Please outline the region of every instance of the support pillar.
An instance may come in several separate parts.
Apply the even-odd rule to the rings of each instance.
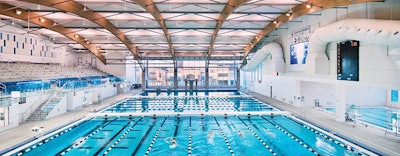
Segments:
[[[344,85],[336,84],[335,87],[335,117],[336,121],[343,122],[345,121],[346,117],[346,87]]]
[[[236,72],[236,89],[239,90],[240,90],[240,68],[235,68],[237,69]]]
[[[174,89],[177,90],[178,86],[178,72],[176,67],[174,67]]]
[[[147,73],[146,75],[147,71],[146,73],[146,68],[143,68],[142,73],[142,90],[145,90],[147,87],[147,82],[146,77]]]
[[[205,72],[205,87],[207,91],[209,88],[209,69],[210,68],[206,67]]]

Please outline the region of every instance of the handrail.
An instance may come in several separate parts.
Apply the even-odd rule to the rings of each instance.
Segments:
[[[40,102],[42,103],[38,102],[43,100],[43,95],[45,94],[41,94],[39,98],[32,104],[31,104],[27,110],[24,111],[26,112],[20,113],[18,114],[20,118],[22,115],[22,122],[21,120],[19,121],[20,123],[25,121],[28,118],[24,119],[24,116],[28,115],[27,114],[31,115],[35,110],[33,109],[34,105],[36,109],[37,108],[40,107],[46,103],[42,102]],[[39,107],[38,105],[37,107],[38,103],[40,103]],[[29,116],[28,117],[29,119]]]

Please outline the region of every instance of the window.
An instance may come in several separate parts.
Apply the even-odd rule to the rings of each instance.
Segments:
[[[2,113],[0,113],[0,120],[5,120],[5,115],[2,111]]]
[[[30,54],[32,57],[33,53],[33,50],[30,50]]]
[[[2,37],[2,33],[0,33],[0,39],[4,39]]]
[[[4,40],[4,47],[6,47],[6,40]]]
[[[3,48],[4,47],[0,46],[0,53],[3,53]]]
[[[22,49],[24,49],[24,47],[25,43],[22,43]]]
[[[7,40],[9,40],[9,34],[7,34]]]
[[[14,34],[13,36],[13,40],[15,43],[16,39],[16,36]]]
[[[257,69],[257,79],[260,84],[262,81],[262,62]]]
[[[16,42],[16,48],[20,47],[19,46],[19,42]]]
[[[14,54],[16,54],[16,48],[14,48]]]
[[[30,38],[30,44],[32,44],[32,38]]]

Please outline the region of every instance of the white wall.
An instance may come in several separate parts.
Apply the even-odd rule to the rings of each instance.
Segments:
[[[315,106],[315,99],[318,99],[319,101],[320,106],[325,107],[334,107],[335,92],[335,86],[334,84],[320,83],[303,81],[301,83],[301,98],[304,97],[303,99],[300,99],[302,104],[302,105],[309,106]]]
[[[60,101],[49,113],[46,118],[47,119],[61,115],[67,112],[67,98],[65,95]]]
[[[346,104],[354,104],[358,106],[383,106],[387,104],[386,99],[387,101],[386,94],[386,89],[380,88],[375,88],[356,86],[347,86],[346,89]]]
[[[290,65],[290,58],[289,51],[292,31],[293,32],[309,25],[312,33],[320,27],[327,25],[346,18],[354,18],[400,20],[400,3],[396,0],[386,0],[385,2],[356,4],[346,7],[330,9],[314,13],[314,15],[307,15],[294,19],[295,22],[289,22],[280,27],[289,29],[278,29],[272,32],[270,36],[266,39],[271,42],[276,42],[280,44],[284,52],[284,57],[286,65],[286,72],[275,75],[267,71],[263,71],[263,78],[262,83],[255,82],[250,82],[250,72],[245,72],[241,71],[242,88],[246,87],[250,90],[269,96],[269,86],[272,85],[272,90],[273,98],[288,103],[296,104],[295,97],[300,95],[305,97],[304,101],[301,105],[314,105],[314,98],[320,98],[320,104],[325,105],[330,103],[335,101],[335,84],[345,85],[349,88],[356,86],[360,86],[368,89],[367,93],[370,98],[368,102],[362,99],[357,99],[355,94],[360,91],[356,88],[347,90],[350,94],[346,96],[346,103],[350,102],[384,106],[387,102],[387,98],[391,95],[386,93],[389,89],[399,89],[400,79],[400,45],[393,46],[379,45],[373,45],[369,43],[360,43],[359,68],[360,82],[352,82],[336,80],[337,48],[336,46],[337,42],[328,43],[326,50],[330,66],[328,74],[310,74],[305,72],[305,67],[301,65]],[[244,76],[246,76],[248,86],[243,86]],[[268,62],[264,62],[264,69],[268,69]]]
[[[25,30],[19,28],[8,24],[8,25],[0,28],[1,37],[0,42],[0,61],[22,61],[27,62],[50,63],[59,63],[62,65],[73,65],[75,58],[75,54],[67,53],[66,46],[62,46],[54,44],[52,39],[51,39],[33,34],[27,34]],[[0,23],[2,25],[6,23]],[[15,36],[15,41],[13,40]],[[15,48],[15,53],[13,52]]]

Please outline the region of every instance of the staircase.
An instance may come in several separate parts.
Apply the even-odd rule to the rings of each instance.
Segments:
[[[65,97],[65,93],[61,91],[56,91],[50,99],[42,104],[31,114],[27,120],[28,121],[35,121],[44,120],[47,116],[60,101]]]

